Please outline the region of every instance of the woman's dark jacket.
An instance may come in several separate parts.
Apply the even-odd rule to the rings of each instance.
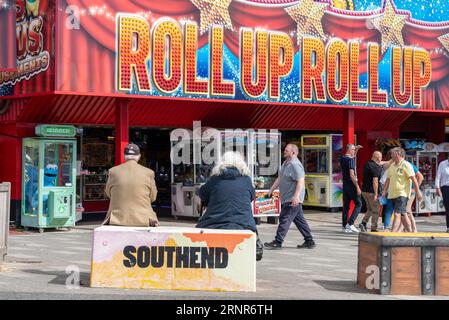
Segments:
[[[196,227],[200,228],[223,229],[248,229],[256,232],[256,226],[252,212],[251,204],[255,197],[255,191],[250,177],[241,175],[237,169],[233,167],[228,167],[218,176],[212,176],[207,183],[200,188],[199,195],[203,204],[207,207],[205,214],[200,219]]]

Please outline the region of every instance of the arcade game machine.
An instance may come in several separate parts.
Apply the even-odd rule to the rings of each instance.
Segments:
[[[437,147],[438,151],[438,163],[439,163],[447,159],[448,159],[449,153],[449,142],[442,142],[444,143],[440,143]]]
[[[267,217],[268,222],[275,222],[280,213],[280,206],[279,189],[273,192],[272,197],[268,197],[268,193],[278,175],[281,164],[281,133],[259,132],[250,132],[250,142],[251,166],[254,186],[256,190],[256,197],[253,206],[253,214],[257,222],[260,217]]]
[[[169,213],[171,206],[171,202],[170,157],[170,135],[168,130],[164,129],[132,128],[130,132],[130,142],[139,146],[141,154],[140,164],[154,171],[155,175],[155,180],[158,191],[158,195],[156,201],[151,205],[155,208],[158,207],[158,215]]]
[[[202,214],[198,210],[197,206],[194,204],[195,198],[194,176],[193,155],[193,147],[194,145],[191,134],[189,137],[184,137],[184,141],[172,140],[170,141],[172,153],[176,150],[176,146],[183,142],[182,147],[188,155],[187,159],[183,158],[180,163],[171,162],[171,207],[172,215],[176,218],[180,216],[193,217],[198,217]],[[172,154],[172,160],[174,155]]]
[[[23,139],[22,186],[21,225],[26,228],[37,228],[41,234],[46,228],[75,227],[76,209],[76,138],[76,128],[72,126],[60,126],[38,125],[36,129],[36,137]]]
[[[244,155],[245,159],[248,159],[249,145],[249,133],[246,131],[231,131],[218,131],[216,137],[205,138],[203,134],[197,138],[190,136],[185,138],[182,142],[171,137],[171,151],[180,154],[182,148],[187,156],[179,163],[172,162],[171,184],[172,214],[175,218],[180,216],[197,218],[201,216],[203,210],[200,199],[198,195],[199,189],[207,180],[215,163],[220,160],[220,156],[227,151],[238,151]],[[204,159],[203,154],[209,155],[209,159]],[[174,160],[173,153],[171,159]]]
[[[432,143],[426,142],[426,143],[414,140],[403,140],[402,143],[406,152],[406,160],[415,164],[423,175],[424,179],[420,187],[423,195],[423,200],[421,201],[415,200],[414,213],[419,214],[426,214],[438,212],[438,205],[439,201],[435,187],[435,181],[438,165],[438,146]]]
[[[438,169],[438,165],[443,161],[448,159],[449,157],[449,143],[447,142],[443,142],[445,143],[440,143],[438,146],[438,163],[437,167]],[[439,197],[438,206],[438,212],[445,212],[445,210],[442,198]]]
[[[303,204],[307,206],[324,207],[332,211],[342,207],[342,173],[340,167],[340,159],[343,154],[343,143],[341,134],[326,134],[324,135],[303,135],[301,138],[302,160],[306,174],[305,179],[306,196]]]

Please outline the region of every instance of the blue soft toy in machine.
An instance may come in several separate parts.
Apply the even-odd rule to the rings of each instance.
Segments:
[[[36,168],[33,164],[31,157],[26,153],[25,160],[26,158],[25,169],[25,208],[26,212],[34,213],[38,206],[38,173]]]
[[[58,175],[58,166],[55,164],[47,164],[44,169],[44,187],[52,187],[56,186],[56,183]],[[44,194],[43,197],[43,210],[44,214],[48,215],[48,194]]]
[[[58,174],[58,166],[55,164],[47,164],[45,168],[44,169],[44,187],[51,187],[56,186],[56,181]]]

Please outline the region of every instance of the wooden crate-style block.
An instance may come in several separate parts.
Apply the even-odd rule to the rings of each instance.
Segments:
[[[361,242],[359,245],[359,258],[358,271],[357,276],[358,274],[357,282],[361,288],[365,288],[367,281],[372,281],[372,279],[367,279],[372,275],[372,270],[370,270],[370,266],[379,266],[379,249],[376,245],[365,242]],[[374,284],[375,283],[370,283],[370,289]]]
[[[449,295],[449,234],[445,233],[359,233],[358,271],[357,280],[360,287],[368,289],[375,293],[397,295]]]
[[[391,249],[391,289],[390,294],[395,295],[421,295],[421,249],[414,247],[396,247]]]
[[[100,287],[193,290],[228,291],[256,291],[256,234],[248,230],[221,230],[169,227],[148,228],[103,226],[94,230],[92,262],[91,267],[91,287]]]
[[[435,271],[436,281],[436,295],[445,295],[449,296],[449,248],[441,247],[436,248],[436,267]]]

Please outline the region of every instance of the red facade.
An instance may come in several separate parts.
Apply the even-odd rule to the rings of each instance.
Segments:
[[[43,50],[49,51],[50,61],[48,69],[15,85],[11,95],[0,99],[0,181],[11,181],[13,185],[12,197],[18,203],[21,197],[21,141],[23,137],[33,136],[35,126],[42,123],[57,124],[112,126],[116,131],[116,154],[120,156],[128,138],[129,127],[180,127],[191,128],[193,121],[201,121],[203,126],[222,128],[255,128],[289,130],[302,130],[343,132],[347,143],[353,142],[355,133],[358,137],[358,143],[364,144],[366,152],[361,153],[362,162],[370,157],[376,138],[398,138],[401,132],[422,133],[429,141],[444,142],[444,121],[449,105],[449,60],[440,53],[432,53],[432,82],[424,92],[422,107],[418,109],[405,109],[311,104],[275,103],[259,101],[243,101],[212,99],[195,99],[118,94],[115,90],[115,21],[106,15],[84,16],[79,30],[65,27],[67,18],[66,9],[69,4],[84,8],[87,4],[101,6],[105,1],[88,1],[70,0],[53,2],[40,0],[43,18]],[[165,16],[199,19],[199,12],[190,2],[177,0],[128,2],[116,0],[107,2],[113,16],[117,12],[149,11],[154,15],[154,19]],[[233,12],[232,21],[235,29],[241,26],[245,20],[245,27],[256,26],[269,15],[278,17],[270,20],[269,28],[290,32],[296,28],[294,21],[286,18],[282,9],[270,10],[235,1],[231,3]],[[336,19],[335,14],[326,14],[324,24],[326,30],[344,39],[354,36],[354,32],[364,28],[365,20]],[[432,47],[438,36],[449,31],[448,25],[435,28],[434,33],[423,32],[419,25],[408,26],[408,39]],[[238,52],[238,38],[236,34],[226,31],[224,41],[233,53]],[[364,31],[366,36],[380,43],[380,35],[373,30]],[[201,48],[207,41],[207,33],[198,40]]]

